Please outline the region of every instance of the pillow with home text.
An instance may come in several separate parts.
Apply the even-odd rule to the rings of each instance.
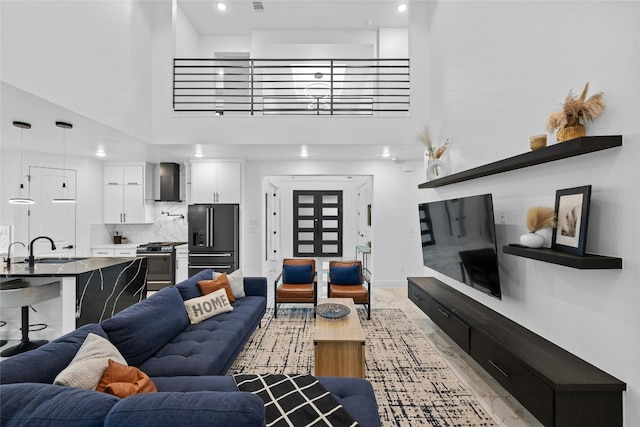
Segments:
[[[196,324],[216,315],[233,310],[233,308],[228,300],[226,292],[224,288],[223,288],[206,295],[188,300],[184,302],[185,308],[189,317],[191,324]]]

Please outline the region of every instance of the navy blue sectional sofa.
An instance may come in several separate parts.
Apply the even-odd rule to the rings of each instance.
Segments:
[[[126,309],[101,323],[85,325],[40,348],[0,361],[0,422],[5,425],[142,426],[265,426],[264,403],[256,395],[238,390],[232,377],[224,376],[247,341],[258,326],[266,310],[267,282],[264,277],[244,277],[245,296],[232,303],[233,311],[220,314],[196,324],[191,324],[184,308],[184,300],[202,296],[196,282],[212,278],[212,270],[205,270],[173,287],[164,288],[151,297]],[[106,338],[118,349],[129,365],[137,367],[149,376],[158,389],[158,393],[139,394],[120,399],[110,394],[52,384],[57,375],[68,366],[89,333]],[[380,426],[380,421],[373,389],[368,381],[354,378],[319,377],[319,381],[362,426]]]

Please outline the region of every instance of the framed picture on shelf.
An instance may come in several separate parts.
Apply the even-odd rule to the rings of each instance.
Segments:
[[[558,190],[556,192],[555,209],[557,216],[557,227],[553,229],[551,249],[560,251],[580,256],[584,256],[586,243],[591,191],[591,185],[586,186]]]

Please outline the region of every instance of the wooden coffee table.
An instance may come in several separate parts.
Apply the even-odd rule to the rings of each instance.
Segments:
[[[360,323],[352,298],[326,298],[318,300],[317,304],[330,303],[342,304],[350,308],[350,313],[345,317],[334,319],[316,315],[314,346],[314,376],[336,376],[365,378],[365,334]]]

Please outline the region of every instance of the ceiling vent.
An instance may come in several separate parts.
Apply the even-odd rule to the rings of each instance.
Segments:
[[[263,2],[259,1],[252,1],[254,13],[255,12],[264,12],[264,6]]]

